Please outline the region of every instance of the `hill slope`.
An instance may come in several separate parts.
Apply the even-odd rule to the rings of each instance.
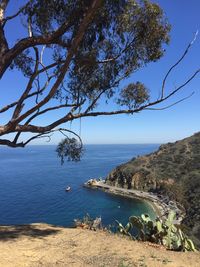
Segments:
[[[0,249],[1,253],[0,262],[0,267],[49,267],[100,267],[106,266],[107,267],[137,267],[141,266],[156,267],[162,267],[166,265],[168,267],[186,267],[190,266],[195,267],[200,267],[200,252],[193,252],[189,253],[168,251],[161,247],[153,247],[146,243],[128,240],[106,232],[64,228],[43,224],[32,224],[32,225],[0,227]]]
[[[151,191],[167,195],[171,199],[175,200],[182,204],[186,212],[186,216],[183,222],[197,245],[200,246],[200,132],[192,136],[176,142],[163,145],[155,152],[148,155],[139,157],[117,167],[107,176],[106,183],[110,185],[126,188],[130,188],[147,191]]]

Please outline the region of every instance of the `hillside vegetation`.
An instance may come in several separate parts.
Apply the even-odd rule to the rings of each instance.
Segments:
[[[148,155],[135,158],[128,162],[117,167],[107,176],[106,181],[107,184],[125,188],[156,192],[156,193],[165,195],[169,197],[169,199],[178,201],[184,208],[186,213],[183,223],[187,232],[193,239],[196,245],[200,246],[200,131],[192,136],[176,142],[163,145],[155,152]]]

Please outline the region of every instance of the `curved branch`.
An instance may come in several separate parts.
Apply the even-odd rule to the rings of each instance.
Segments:
[[[188,52],[191,46],[192,46],[196,39],[198,34],[198,30],[197,30],[193,39],[189,44],[183,54],[177,62],[173,65],[172,66],[168,71],[163,80],[162,86],[161,97],[162,99],[164,96],[164,92],[166,81],[168,77],[174,68],[178,66],[180,62],[184,59]]]
[[[67,132],[71,133],[76,136],[79,140],[81,145],[81,149],[83,145],[81,137],[76,133],[74,131],[63,128],[58,128],[60,129],[54,131],[58,131],[61,132],[64,136],[69,137],[62,132]]]
[[[191,93],[191,94],[173,103],[167,106],[159,108],[145,108],[145,110],[155,110],[159,111],[160,110],[164,110],[176,105],[179,103],[184,101],[189,98],[193,95],[194,95],[194,92]]]
[[[58,131],[66,137],[69,137],[63,132],[68,132],[73,134],[74,135],[79,139],[81,146],[82,149],[83,145],[82,140],[80,136],[74,132],[74,131],[63,128],[58,128],[60,129],[55,129],[47,132],[41,133],[30,138],[24,143],[22,143],[24,147],[25,146],[29,143],[35,139],[40,138],[48,138],[46,137],[50,138],[52,136],[48,135],[51,133],[53,134],[54,132],[58,132]],[[17,146],[19,145],[17,144],[16,144]]]
[[[50,138],[50,136],[46,134],[48,134],[52,132],[52,131],[49,132],[41,133],[34,136],[30,138],[25,142],[23,143],[25,147],[28,143],[29,143],[35,139],[42,138],[47,138],[45,137]]]
[[[176,89],[174,90],[169,94],[167,94],[169,95],[163,98],[161,98],[162,102],[164,100],[166,100],[179,91],[189,83],[192,81],[190,80],[193,80],[196,75],[200,72],[200,69],[199,69],[191,76],[189,77],[191,78],[187,78],[189,79],[185,81],[187,82],[185,82]]]

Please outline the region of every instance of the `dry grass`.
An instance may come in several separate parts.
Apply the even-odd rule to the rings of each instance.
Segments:
[[[38,266],[53,267],[55,266],[82,267],[88,266],[93,267],[157,267],[161,266],[174,267],[200,267],[200,253],[185,253],[166,251],[163,247],[155,246],[151,244],[133,241],[111,234],[103,232],[95,232],[87,230],[55,227],[44,224],[32,224],[32,225],[20,227],[0,227],[0,249],[1,253],[0,262],[0,267],[40,267]]]

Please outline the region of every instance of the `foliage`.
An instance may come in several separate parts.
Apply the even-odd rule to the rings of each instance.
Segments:
[[[128,223],[125,227],[117,221],[118,227],[120,233],[126,235],[131,236],[130,230],[133,228],[136,228],[138,232],[136,239],[143,241],[149,241],[155,243],[164,245],[167,249],[181,251],[196,251],[195,247],[191,239],[188,238],[183,232],[178,225],[174,225],[173,222],[175,218],[175,212],[171,211],[168,216],[167,220],[162,220],[158,218],[154,221],[151,220],[148,214],[142,214],[141,217],[131,216]]]
[[[190,43],[181,57],[168,71],[162,83],[159,93],[160,97],[155,99],[151,98],[151,93],[142,82],[133,80],[129,85],[129,79],[131,75],[151,62],[155,62],[163,56],[166,46],[169,42],[169,36],[170,26],[161,8],[150,0],[30,0],[13,14],[9,14],[10,0],[2,0],[0,6],[0,80],[10,69],[17,71],[18,79],[22,79],[26,87],[20,86],[17,90],[17,99],[11,103],[6,103],[0,110],[7,119],[0,127],[0,145],[6,145],[12,147],[24,147],[37,138],[47,138],[49,142],[53,133],[57,132],[63,134],[59,127],[65,125],[65,132],[70,132],[77,139],[77,134],[69,129],[70,123],[75,120],[85,117],[91,117],[122,114],[133,114],[153,107],[170,99],[196,76],[200,70],[197,71],[176,88],[166,91],[166,82],[170,73],[184,58],[193,42]],[[67,149],[71,141],[68,135],[66,141],[61,143],[58,148],[62,163],[64,158],[75,160],[79,159],[78,152],[72,153],[71,149]],[[17,21],[19,35],[13,41],[13,36],[8,31],[7,24]],[[103,102],[110,104],[109,108],[97,109],[98,104]],[[51,113],[53,115],[46,120],[45,116]]]
[[[66,157],[68,161],[80,161],[81,156],[83,152],[83,148],[81,143],[76,140],[78,139],[72,138],[66,137],[68,138],[63,139],[58,145],[56,151],[58,155],[61,159],[61,164],[65,163],[64,162],[64,158]]]
[[[130,84],[122,90],[120,94],[120,98],[116,102],[122,106],[128,106],[129,109],[138,108],[140,105],[149,100],[149,96],[148,91],[142,83],[138,82],[136,84],[132,83]]]
[[[185,210],[186,215],[183,221],[185,231],[194,241],[196,245],[200,248],[200,179],[200,133],[197,133],[192,136],[176,142],[163,145],[160,146],[159,150],[146,156],[138,157],[116,168],[107,178],[107,183],[117,186],[155,192],[159,195],[168,196],[169,200],[174,200],[180,204],[181,209]]]
[[[141,111],[147,107],[161,103],[171,96],[166,95],[149,103],[150,93],[142,83],[138,81],[123,86],[124,82],[136,71],[143,67],[148,63],[160,59],[164,52],[164,47],[169,41],[170,26],[161,8],[149,0],[105,0],[32,0],[28,2],[13,14],[7,16],[10,1],[2,0],[0,7],[0,56],[1,60],[0,69],[0,79],[4,76],[7,71],[17,69],[19,79],[24,78],[27,83],[25,87],[18,90],[18,99],[12,103],[8,103],[0,109],[0,113],[9,112],[8,120],[5,124],[0,126],[0,144],[15,147],[24,147],[36,138],[50,138],[55,131],[63,133],[58,127],[64,124],[68,131],[67,123],[84,117],[93,116],[123,114],[130,114]],[[71,153],[71,142],[69,138],[61,142],[58,149],[62,162],[64,158],[75,160],[79,159],[78,153]],[[5,26],[19,17],[18,22],[22,33],[25,27],[26,36],[17,36],[16,40],[11,39],[14,46],[10,46],[10,35]],[[101,99],[112,102],[117,110],[94,111]],[[45,122],[45,115],[60,110],[58,118],[55,114],[51,116],[52,121],[48,124],[39,122]],[[10,138],[8,134],[15,134],[14,139]],[[78,136],[74,132],[75,139]]]

